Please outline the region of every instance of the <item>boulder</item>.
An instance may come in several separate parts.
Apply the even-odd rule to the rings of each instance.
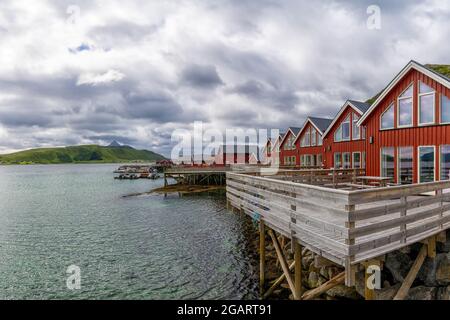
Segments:
[[[346,299],[350,299],[354,300],[358,299],[358,300],[362,298],[360,294],[358,293],[354,287],[348,287],[343,284],[341,284],[332,288],[326,292],[327,296],[329,296],[335,298]]]
[[[448,287],[439,287],[437,291],[436,299],[439,300],[450,300],[450,286],[446,286]]]
[[[318,287],[319,283],[319,275],[315,272],[310,272],[308,276],[308,287],[311,289]]]
[[[424,282],[425,286],[433,286],[446,285],[450,284],[450,253],[441,253],[436,255],[434,259],[427,258],[422,266],[420,271],[417,278]]]
[[[409,291],[406,299],[409,300],[435,300],[436,298],[437,288],[435,287],[418,286],[418,287],[411,288]]]
[[[378,300],[392,300],[398,291],[400,289],[401,285],[400,283],[395,284],[395,285],[383,288],[379,290],[375,290],[375,299]]]
[[[385,268],[389,270],[394,280],[398,282],[403,282],[404,278],[408,273],[413,263],[409,255],[401,251],[395,251],[386,255]]]

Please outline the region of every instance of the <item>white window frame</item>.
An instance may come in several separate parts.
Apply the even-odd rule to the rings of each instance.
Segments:
[[[400,176],[401,174],[401,164],[400,149],[405,148],[410,148],[412,151],[412,169],[414,169],[414,146],[398,146],[397,149],[396,155],[397,157],[396,162],[397,160],[397,183],[400,184],[401,182]],[[411,176],[414,177],[414,175]]]
[[[417,179],[418,183],[422,183],[420,180],[420,161],[420,149],[423,148],[429,148],[433,147],[434,157],[434,164],[433,169],[434,183],[436,180],[436,164],[435,166],[436,160],[436,146],[434,145],[426,145],[422,146],[418,146],[417,149]]]
[[[424,126],[431,125],[435,124],[436,120],[436,95],[436,90],[435,90],[431,92],[424,93],[420,93],[420,83],[423,83],[429,87],[429,86],[419,79],[417,84],[418,90],[417,110],[418,124],[418,126]],[[433,97],[433,118],[432,122],[421,122],[420,111],[421,104],[419,99],[423,96],[427,96],[428,95],[432,95]]]
[[[446,122],[443,122],[442,118],[443,112],[442,113],[443,107],[443,97],[445,97],[450,100],[450,98],[446,97],[444,93],[440,93],[439,100],[439,108],[440,117],[439,121],[440,119],[440,124],[450,124],[450,120]]]
[[[395,128],[395,119],[393,119],[393,122],[392,127],[383,128],[382,125],[383,125],[383,121],[382,121],[384,114],[390,110],[392,108],[394,114],[395,116],[395,103],[393,102],[390,103],[388,107],[384,110],[380,116],[380,130],[390,130]]]
[[[449,181],[450,180],[450,176],[448,179],[444,180],[443,180],[441,174],[442,176],[442,147],[450,147],[450,144],[439,145],[439,181]]]
[[[361,132],[361,127],[357,126],[357,122],[359,121],[360,117],[355,113],[353,113],[352,116],[352,125],[351,136],[352,140],[360,140],[362,139]],[[353,128],[354,123],[356,127],[358,132],[358,137],[355,137],[354,132],[354,126]],[[356,121],[355,119],[355,117],[358,117]],[[356,122],[356,125],[355,123]]]
[[[323,144],[323,139],[321,134],[319,132],[318,135],[318,146],[322,146]]]
[[[396,158],[395,160],[396,154],[396,148],[392,146],[383,146],[385,147],[380,147],[380,177],[382,176],[383,170],[383,159],[382,157],[383,153],[383,149],[386,148],[390,148],[394,149],[394,173],[393,178],[395,178],[395,171],[396,167],[395,164]]]
[[[343,164],[342,153],[340,152],[335,152],[333,155],[333,168],[338,169],[340,169],[341,168]],[[336,155],[339,155],[340,160],[339,163],[340,161],[340,166],[338,167],[336,167]]]
[[[341,130],[341,141],[351,141],[351,126],[352,124],[350,114],[349,114],[340,125],[342,129]],[[349,127],[348,133],[349,131],[349,137],[345,139],[344,140],[343,131],[343,125],[344,123],[348,123]],[[347,120],[348,118],[348,122]]]
[[[316,146],[317,144],[317,131],[313,128],[311,128],[310,135],[310,146]],[[314,132],[314,139],[312,139],[313,135]]]
[[[400,93],[397,99],[397,128],[408,128],[413,126],[414,124],[414,82],[412,82],[407,88]],[[404,125],[400,125],[400,100],[405,100],[407,99],[411,99],[411,123],[409,124]],[[406,92],[406,90],[407,92],[412,85],[412,95],[409,97],[400,97]]]
[[[357,151],[352,153],[351,166],[354,169],[361,169],[362,167],[362,155],[360,151]],[[355,168],[354,162],[355,164],[354,158],[355,154],[359,154],[359,160],[360,158],[359,164],[359,168]]]
[[[345,152],[341,153],[342,155],[342,168],[345,169],[351,169],[352,167],[352,156],[351,152]],[[344,155],[347,155],[348,153],[349,162],[349,166],[346,168],[345,166]]]

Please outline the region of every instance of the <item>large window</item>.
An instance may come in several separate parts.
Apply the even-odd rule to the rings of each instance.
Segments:
[[[351,168],[351,154],[349,153],[344,153],[342,154],[343,162],[343,168],[346,169]]]
[[[423,83],[424,82],[419,82],[419,105],[418,103],[419,124],[433,124],[435,121],[435,96],[434,89]]]
[[[301,140],[301,146],[304,147],[309,147],[311,144],[311,137],[310,128],[306,129],[303,136]]]
[[[317,165],[318,167],[322,167],[322,154],[318,154],[317,157]]]
[[[419,146],[419,183],[430,182],[434,181],[435,177],[435,150],[434,146]]]
[[[398,183],[405,184],[411,184],[413,181],[413,147],[399,147],[398,150]]]
[[[353,163],[353,168],[356,169],[360,169],[361,167],[361,153],[359,152],[354,152],[353,154],[352,165]]]
[[[315,129],[311,129],[311,146],[316,146],[316,141],[317,143],[316,136],[316,131]]]
[[[441,97],[441,123],[450,123],[450,99],[446,96],[442,94]]]
[[[412,125],[413,113],[413,85],[412,85],[407,89],[399,96],[398,101],[398,127],[410,126]]]
[[[342,140],[345,141],[350,140],[350,114],[344,121],[342,124]]]
[[[384,112],[381,116],[381,129],[389,129],[394,128],[394,104],[392,103]]]
[[[349,114],[339,126],[336,130],[334,134],[334,141],[336,142],[345,141],[349,141],[350,139],[350,116]]]
[[[450,180],[450,145],[442,145],[440,148],[440,180]]]
[[[290,134],[285,144],[284,145],[284,150],[291,150],[295,149],[295,143],[294,145],[295,137],[291,134]]]
[[[334,153],[334,168],[337,169],[341,168],[342,164],[341,163],[341,154],[339,153]]]
[[[352,138],[353,140],[357,140],[361,138],[361,131],[359,127],[358,128],[357,123],[360,117],[356,114],[354,112],[352,122]]]
[[[339,142],[342,141],[342,126],[339,126],[336,130],[334,136],[334,140],[335,142]]]
[[[318,135],[318,145],[321,146],[322,146],[323,142],[322,136],[319,134]]]
[[[300,158],[300,163],[301,167],[304,167],[305,165],[305,155],[301,155]]]
[[[395,151],[394,147],[385,147],[381,149],[381,176],[394,178],[394,165]]]

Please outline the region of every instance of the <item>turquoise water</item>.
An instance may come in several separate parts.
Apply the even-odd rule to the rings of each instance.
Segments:
[[[127,194],[144,192],[161,185],[162,181],[143,180],[131,181],[114,181],[112,172],[118,165],[56,165],[52,166],[0,166],[0,299],[244,299],[257,297],[257,261],[251,241],[253,228],[247,218],[226,211],[224,197],[216,195],[190,196],[181,198],[174,196],[149,195],[125,198]],[[72,265],[79,266],[81,273],[81,290],[68,290],[66,283],[68,277],[67,268]]]

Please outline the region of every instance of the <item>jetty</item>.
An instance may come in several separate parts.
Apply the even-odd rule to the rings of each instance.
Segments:
[[[312,299],[339,284],[355,287],[355,272],[364,270],[367,280],[374,266],[382,269],[386,253],[417,243],[423,246],[394,299],[404,299],[426,257],[433,259],[436,255],[436,242],[445,241],[445,231],[450,228],[450,181],[432,182],[406,185],[370,184],[364,185],[358,177],[364,176],[364,169],[316,169],[314,170],[281,170],[273,175],[267,175],[262,172],[241,173],[228,171],[226,175],[227,206],[246,214],[259,223],[260,253],[260,288],[262,297],[267,297],[275,286],[286,280],[294,299]],[[318,258],[341,267],[345,270],[317,288],[306,292],[302,292],[302,253],[306,249],[310,251]],[[266,233],[270,237],[279,263],[283,271],[278,280],[266,291],[265,271],[266,267]],[[280,245],[280,238],[287,239],[295,261],[290,266],[286,259],[285,246]],[[365,299],[370,300],[375,298],[375,289],[367,286],[366,280]]]

